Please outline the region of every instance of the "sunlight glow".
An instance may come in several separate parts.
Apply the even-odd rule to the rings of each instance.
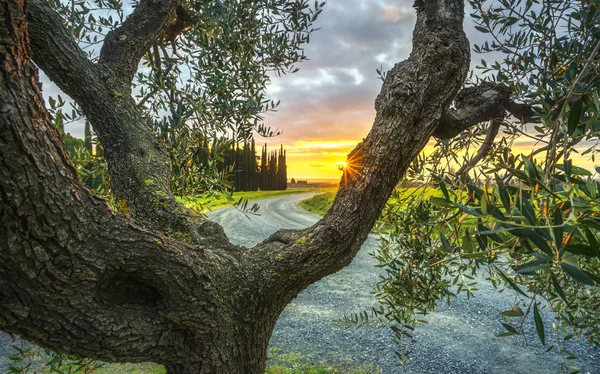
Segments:
[[[362,166],[359,159],[355,156],[350,155],[347,161],[343,163],[343,168],[340,168],[340,170],[343,170],[343,174],[342,179],[344,184],[347,189],[348,187],[349,179],[356,177],[361,173]]]
[[[348,164],[344,161],[339,161],[341,162],[336,162],[335,165],[339,170],[343,170],[346,169],[347,165]]]

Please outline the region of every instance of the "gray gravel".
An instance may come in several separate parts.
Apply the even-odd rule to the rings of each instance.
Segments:
[[[315,363],[333,364],[342,362],[349,366],[365,364],[375,367],[383,373],[448,373],[514,374],[519,373],[559,373],[562,359],[553,352],[547,354],[539,342],[533,324],[526,326],[528,336],[499,339],[494,336],[503,330],[498,312],[509,309],[514,305],[514,297],[508,292],[500,294],[484,281],[479,284],[479,291],[474,299],[459,298],[450,306],[442,305],[438,311],[428,316],[429,324],[419,326],[410,345],[410,357],[406,368],[398,367],[391,330],[366,328],[346,329],[335,325],[333,321],[351,313],[369,309],[377,302],[371,292],[381,272],[372,266],[376,263],[369,254],[377,249],[377,238],[371,234],[350,266],[311,285],[286,308],[278,320],[270,346],[281,349],[283,353],[300,352]],[[246,215],[232,208],[216,211],[208,215],[222,225],[233,243],[248,246],[257,244],[279,228],[300,228],[313,224],[319,217],[300,208],[297,202],[311,195],[295,195],[260,201],[260,216]],[[578,364],[584,367],[583,373],[600,374],[600,351],[595,351],[583,341],[571,341],[568,348],[580,357]],[[5,372],[11,339],[5,334],[0,333],[0,372]],[[545,326],[551,326],[551,316],[546,316]],[[551,342],[553,337],[547,335],[547,341]]]
[[[11,346],[13,342],[12,338],[7,334],[0,332],[0,372],[5,373],[8,368],[8,357],[12,352]]]
[[[451,306],[443,305],[427,318],[431,323],[418,326],[410,346],[410,357],[406,368],[399,367],[391,330],[370,328],[346,329],[335,325],[333,321],[351,313],[370,309],[377,301],[371,293],[381,271],[373,267],[375,261],[369,254],[377,249],[377,237],[371,234],[350,266],[311,285],[286,308],[278,320],[270,345],[286,352],[299,352],[310,357],[314,363],[335,363],[341,360],[375,366],[383,373],[500,373],[559,373],[562,359],[554,352],[547,353],[537,337],[533,324],[526,326],[527,337],[495,338],[496,334],[503,332],[502,319],[497,312],[510,309],[516,302],[510,291],[500,294],[486,280],[481,280],[475,298],[459,297]],[[313,224],[320,217],[299,207],[297,202],[311,195],[295,195],[260,201],[260,216],[245,215],[232,207],[209,214],[210,218],[220,223],[233,243],[252,247],[279,228],[300,228]],[[583,341],[571,341],[568,348],[580,357],[578,364],[584,367],[583,373],[600,374],[600,351],[595,351]],[[552,325],[552,318],[548,315],[545,322],[546,327]],[[547,327],[547,343],[554,339]]]

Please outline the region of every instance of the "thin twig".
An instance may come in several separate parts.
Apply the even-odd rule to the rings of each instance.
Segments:
[[[588,69],[594,60],[600,48],[600,41],[599,41],[592,52],[589,56],[582,70],[573,83],[568,94],[564,99],[564,103],[558,116],[553,125],[553,131],[550,143],[550,148],[547,155],[546,162],[546,173],[550,173],[556,159],[556,146],[560,130],[560,123],[569,102],[574,93],[577,86]]]
[[[485,140],[483,142],[477,153],[468,163],[464,165],[455,173],[459,176],[463,174],[466,170],[474,166],[486,156],[489,152],[499,131],[500,126],[503,122],[502,119],[492,119],[488,128]]]

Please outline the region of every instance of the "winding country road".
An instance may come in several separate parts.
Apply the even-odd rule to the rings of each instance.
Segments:
[[[444,305],[436,312],[428,316],[429,324],[418,327],[410,347],[410,358],[405,369],[398,366],[391,330],[370,328],[346,329],[335,325],[333,321],[351,313],[369,309],[377,302],[371,292],[381,272],[373,267],[375,260],[368,255],[377,249],[377,237],[371,234],[350,266],[311,285],[286,308],[278,320],[271,342],[271,347],[276,347],[285,352],[298,352],[309,357],[314,363],[335,363],[343,360],[348,365],[368,364],[377,368],[383,373],[468,373],[505,374],[526,373],[559,373],[561,360],[554,350],[548,354],[538,340],[533,323],[526,327],[527,337],[496,338],[495,334],[503,331],[498,311],[509,310],[514,304],[514,296],[508,291],[500,294],[486,281],[479,284],[480,291],[470,300],[460,296],[451,306]],[[320,217],[299,207],[298,202],[311,195],[303,194],[259,201],[259,216],[244,214],[232,207],[210,213],[209,217],[222,225],[233,243],[252,247],[280,228],[299,228],[314,224]],[[581,373],[600,374],[600,354],[583,342],[573,341],[567,347],[580,358],[579,364],[585,368]],[[549,314],[545,319],[545,326],[551,326],[552,318]],[[554,337],[548,336],[546,341],[551,342]]]

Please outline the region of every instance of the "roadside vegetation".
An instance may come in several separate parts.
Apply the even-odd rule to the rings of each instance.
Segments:
[[[306,210],[317,214],[323,216],[329,209],[332,205],[335,197],[335,192],[330,191],[328,192],[321,193],[312,197],[305,199],[300,202],[300,206]]]
[[[28,343],[22,343],[17,346],[13,346],[14,352],[9,358],[10,362],[8,373],[33,373],[42,374],[59,373],[82,374],[166,374],[164,366],[153,363],[140,363],[136,364],[128,363],[103,363],[92,360],[83,359],[68,355],[56,354],[49,359],[47,350]],[[351,374],[372,374],[381,373],[378,369],[368,365],[358,363],[341,358],[332,358],[333,364],[316,363],[307,356],[297,352],[283,353],[279,348],[270,348],[265,374],[332,374],[336,373]]]
[[[341,358],[332,358],[333,364],[314,363],[309,356],[305,356],[297,352],[287,353],[283,353],[277,348],[271,348],[269,351],[269,358],[267,364],[266,374],[331,374],[335,373],[354,374],[371,374],[380,373],[379,369],[352,361],[348,361]]]

